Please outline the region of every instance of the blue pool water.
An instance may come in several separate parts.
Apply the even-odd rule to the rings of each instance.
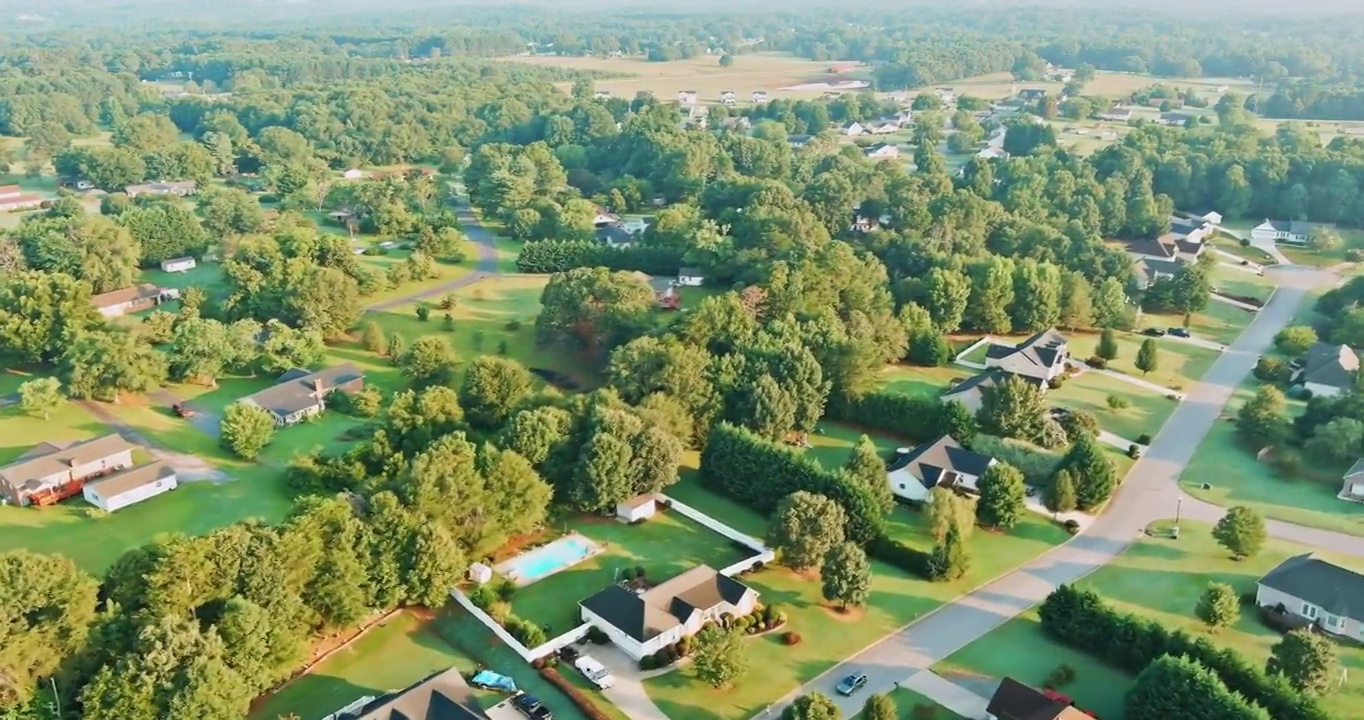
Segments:
[[[577,563],[591,556],[597,549],[596,544],[584,537],[575,535],[562,538],[544,546],[540,547],[506,561],[499,566],[498,570],[512,579],[519,585],[526,585]]]

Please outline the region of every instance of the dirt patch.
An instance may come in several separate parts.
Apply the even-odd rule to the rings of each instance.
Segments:
[[[851,607],[844,609],[834,606],[829,606],[821,604],[820,607],[824,612],[827,617],[837,622],[846,623],[855,623],[860,622],[865,615],[865,609],[858,607]]]

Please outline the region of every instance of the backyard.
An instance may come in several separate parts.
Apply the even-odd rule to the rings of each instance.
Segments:
[[[737,547],[727,539],[673,512],[664,511],[638,525],[629,525],[611,518],[576,516],[556,529],[578,532],[604,548],[598,554],[517,590],[511,602],[512,613],[547,628],[547,637],[553,637],[581,624],[578,602],[613,584],[624,570],[642,567],[650,583],[657,584],[701,563],[720,569],[751,555]]]
[[[1158,620],[1165,628],[1181,628],[1200,636],[1207,632],[1192,612],[1209,581],[1231,584],[1239,593],[1254,592],[1256,580],[1284,559],[1311,549],[1272,539],[1257,556],[1237,562],[1211,538],[1210,526],[1185,522],[1179,541],[1144,537],[1114,561],[1076,584],[1095,591],[1120,610]],[[1123,720],[1122,697],[1134,678],[1087,655],[1056,644],[1041,632],[1035,609],[1010,621],[936,665],[934,671],[950,679],[1008,676],[1038,686],[1058,665],[1069,664],[1075,671],[1075,681],[1059,689],[1075,697],[1080,706],[1107,720]],[[1279,635],[1263,626],[1251,607],[1243,607],[1241,621],[1209,638],[1217,645],[1236,649],[1257,664],[1263,663]],[[1348,676],[1342,689],[1323,698],[1331,717],[1356,717],[1364,697],[1364,647],[1341,644],[1341,659]]]
[[[936,398],[958,381],[966,379],[978,371],[958,365],[950,365],[942,367],[925,367],[905,365],[889,365],[882,371],[882,388],[888,391],[917,397]]]

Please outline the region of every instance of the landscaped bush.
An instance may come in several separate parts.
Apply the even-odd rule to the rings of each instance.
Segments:
[[[473,605],[486,612],[498,598],[491,588],[486,585],[479,585],[468,594],[468,598]]]
[[[609,643],[609,636],[597,626],[594,625],[589,628],[584,638],[589,642],[596,645],[603,645]]]
[[[1144,445],[1150,445],[1152,441],[1152,436],[1148,433],[1142,433],[1137,437],[1137,442]]]
[[[827,471],[816,459],[799,450],[772,442],[748,430],[721,422],[712,428],[701,459],[701,479],[707,487],[765,514],[771,513],[781,499],[790,494],[801,490],[824,495],[843,507],[847,515],[846,534],[849,540],[865,544],[882,535],[885,521],[879,505],[868,489],[843,473]]]
[[[1068,531],[1069,534],[1074,535],[1078,533],[1080,529],[1080,526],[1078,521],[1074,519],[1068,519],[1063,524],[1064,528]]]
[[[625,567],[621,572],[621,579],[628,583],[633,581],[635,578],[635,573],[633,567]]]
[[[893,539],[883,536],[872,542],[867,549],[869,556],[903,570],[917,577],[930,580],[929,563],[929,554],[910,547]]]
[[[1171,630],[1159,621],[1118,612],[1107,606],[1097,594],[1063,584],[1046,598],[1039,610],[1042,629],[1052,638],[1075,649],[1090,653],[1130,673],[1139,673],[1163,655],[1185,655],[1210,669],[1231,689],[1264,708],[1275,720],[1327,720],[1329,716],[1315,697],[1298,692],[1281,676],[1267,674],[1236,651],[1215,646],[1206,636],[1194,637],[1179,629]]]
[[[787,631],[783,633],[781,638],[784,645],[791,646],[795,646],[800,644],[803,638],[799,633],[792,631]]]
[[[944,404],[936,398],[915,397],[888,391],[877,391],[849,400],[831,399],[827,413],[830,418],[849,422],[863,427],[882,430],[905,436],[916,442],[927,441],[942,433],[942,409]]]
[[[1046,678],[1043,683],[1043,687],[1051,689],[1058,689],[1072,682],[1075,678],[1075,671],[1073,667],[1068,664],[1063,663],[1055,668]]]
[[[639,666],[640,670],[645,671],[653,670],[658,668],[658,662],[655,655],[650,654],[639,659]]]
[[[1136,444],[1130,444],[1127,450],[1127,456],[1132,459],[1137,459],[1141,456],[1140,446]]]
[[[502,623],[507,631],[527,648],[534,648],[546,642],[547,638],[544,631],[539,625],[511,614]]]
[[[496,593],[501,600],[508,602],[513,598],[517,591],[517,587],[512,580],[508,578],[504,578],[497,586]]]
[[[675,645],[679,657],[686,657],[692,654],[694,641],[692,636],[683,636]]]
[[[556,669],[547,667],[539,671],[542,676],[567,696],[570,700],[588,720],[611,720],[608,716],[600,709],[593,699],[576,686],[563,677]]]
[[[1108,395],[1106,398],[1106,405],[1111,409],[1117,411],[1124,409],[1130,406],[1130,402],[1124,397],[1117,395]]]
[[[1064,430],[1068,439],[1073,442],[1077,440],[1083,435],[1094,437],[1099,434],[1100,427],[1097,418],[1091,413],[1083,411],[1072,411],[1062,416],[1058,421]]]
[[[1104,358],[1096,355],[1090,357],[1085,360],[1085,364],[1096,369],[1106,369],[1108,361]]]

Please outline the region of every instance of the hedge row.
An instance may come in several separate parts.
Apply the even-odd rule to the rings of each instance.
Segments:
[[[711,429],[701,460],[701,479],[707,487],[750,507],[765,515],[770,514],[782,498],[797,491],[807,491],[827,496],[844,508],[848,518],[846,533],[849,540],[865,545],[884,535],[884,517],[870,492],[840,471],[827,471],[817,461],[800,450],[772,442],[743,428],[721,422]]]
[[[682,263],[682,254],[675,249],[637,246],[614,246],[588,241],[559,241],[548,240],[524,243],[517,259],[517,267],[522,273],[548,274],[583,267],[605,267],[614,270],[641,271],[652,275],[676,276]]]
[[[926,580],[933,580],[932,575],[929,569],[930,554],[908,546],[898,541],[882,535],[867,546],[868,555],[874,558]]]
[[[860,426],[884,431],[907,438],[915,442],[932,440],[942,433],[942,403],[938,398],[915,397],[887,391],[876,391],[856,398],[830,403],[829,414],[833,419],[845,421]]]
[[[602,711],[593,699],[572,683],[565,679],[554,667],[543,667],[539,671],[542,676],[566,695],[588,720],[610,720],[609,716]]]
[[[1169,720],[1173,718],[1208,718],[1218,720],[1271,720],[1264,709],[1250,703],[1241,695],[1231,692],[1217,675],[1195,660],[1182,656],[1163,655],[1155,660],[1140,673],[1125,699],[1125,715],[1128,720]]]
[[[1267,710],[1275,720],[1329,720],[1329,716],[1314,697],[1298,692],[1281,676],[1269,675],[1232,649],[1219,649],[1205,637],[1193,637],[1181,630],[1170,630],[1157,621],[1114,611],[1094,592],[1063,585],[1048,596],[1040,608],[1042,629],[1051,637],[1073,648],[1093,654],[1131,673],[1139,673],[1163,655],[1186,656],[1214,672],[1228,688]]]

